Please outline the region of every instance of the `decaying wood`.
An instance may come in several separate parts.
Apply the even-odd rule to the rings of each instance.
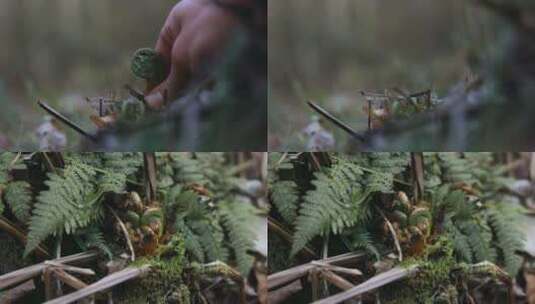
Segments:
[[[269,302],[268,292],[267,279],[267,267],[266,263],[268,259],[264,256],[255,255],[255,259],[253,269],[253,274],[256,281],[256,289],[257,299],[259,304],[268,304]]]
[[[157,185],[156,158],[155,153],[148,152],[143,153],[144,165],[145,181],[146,197],[150,203],[155,200],[156,190]]]
[[[2,293],[0,297],[0,303],[21,303],[23,298],[35,290],[35,286],[34,282],[30,280],[23,283]]]
[[[0,291],[4,290],[11,287],[15,286],[35,277],[41,274],[47,266],[44,262],[23,268],[0,276]],[[64,257],[52,261],[57,263],[68,264],[80,264],[92,261],[96,259],[99,255],[98,251],[89,251]]]
[[[424,193],[424,166],[423,153],[417,153],[413,152],[411,155],[411,171],[413,187],[414,191],[413,196],[415,201],[419,201],[422,197]]]
[[[54,268],[58,268],[65,271],[86,275],[93,276],[97,274],[91,269],[87,268],[83,268],[72,266],[67,265],[53,261],[44,261],[45,265],[52,266],[54,266]]]
[[[62,269],[56,268],[52,268],[51,270],[54,274],[59,280],[75,289],[82,289],[88,286],[88,285],[79,279],[69,274]]]
[[[360,270],[356,269],[348,268],[337,266],[331,265],[323,262],[317,261],[312,261],[311,263],[316,266],[318,266],[323,269],[331,271],[349,275],[356,277],[361,277],[364,275],[363,274]]]
[[[524,270],[524,275],[526,282],[526,299],[528,304],[535,304],[535,275],[532,271]]]
[[[288,298],[297,293],[301,291],[303,287],[300,280],[295,280],[295,281],[287,285],[269,293],[269,304],[277,304],[282,303]]]
[[[320,287],[319,272],[316,268],[312,268],[308,273],[308,277],[311,285],[312,293],[312,300],[315,301],[319,299],[320,299]]]
[[[51,268],[48,267],[43,270],[43,280],[45,288],[45,299],[48,300],[55,298],[57,289],[56,286],[54,279],[54,274],[51,269]]]
[[[323,278],[338,288],[342,290],[348,290],[354,287],[354,285],[345,279],[328,270],[324,269],[321,269],[320,272],[322,278]]]
[[[77,290],[82,289],[88,286],[86,283],[71,275],[67,273],[63,270],[58,268],[52,268],[52,270],[57,279],[73,288]],[[90,304],[94,303],[94,297],[90,297],[87,301],[81,301],[78,303],[83,304]]]
[[[103,291],[127,281],[137,278],[147,273],[151,268],[147,265],[139,267],[129,267],[121,271],[112,274],[107,276],[100,280],[84,288],[72,293],[55,299],[44,303],[48,304],[65,304],[74,302]]]
[[[336,304],[357,297],[381,287],[391,283],[408,277],[414,274],[418,271],[418,265],[413,265],[405,268],[400,267],[396,267],[390,270],[375,276],[366,281],[361,284],[354,287],[346,291],[323,299],[319,301],[314,302],[314,304]]]
[[[300,265],[268,276],[268,289],[271,290],[273,289],[294,281],[306,275],[309,271],[317,266],[311,263]],[[332,257],[319,261],[319,262],[327,264],[340,265],[345,265],[353,263],[357,261],[365,255],[364,253],[360,252],[352,252]]]

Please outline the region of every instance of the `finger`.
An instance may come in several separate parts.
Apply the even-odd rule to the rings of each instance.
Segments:
[[[168,64],[171,60],[172,49],[176,39],[180,31],[180,19],[178,14],[180,10],[179,4],[175,6],[167,18],[161,31],[155,47],[155,50],[167,60]]]

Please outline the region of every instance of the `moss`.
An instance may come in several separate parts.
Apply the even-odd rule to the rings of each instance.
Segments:
[[[141,258],[131,264],[131,266],[151,265],[151,271],[141,279],[135,282],[128,284],[121,289],[118,296],[118,303],[183,303],[188,304],[190,301],[190,292],[183,279],[183,271],[186,266],[185,250],[184,239],[180,236],[174,236],[169,243],[165,246],[158,256]]]
[[[400,266],[407,267],[415,264],[419,264],[419,272],[410,278],[401,282],[395,283],[384,288],[381,292],[381,296],[384,303],[393,304],[404,304],[415,303],[419,304],[438,303],[456,303],[457,295],[457,291],[453,284],[450,275],[451,270],[458,267],[453,252],[453,245],[447,238],[441,237],[433,244],[428,246],[421,257],[413,257],[406,260]]]

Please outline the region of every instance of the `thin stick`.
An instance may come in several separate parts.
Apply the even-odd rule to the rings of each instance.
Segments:
[[[287,285],[269,293],[269,303],[272,304],[278,304],[283,302],[288,298],[294,294],[302,290],[303,287],[301,283],[301,280],[295,280],[295,281]]]
[[[22,152],[18,152],[16,156],[10,163],[8,168],[10,168],[11,169],[16,163],[19,159],[22,154]]]
[[[69,274],[63,270],[58,268],[53,268],[51,269],[59,280],[75,289],[82,289],[88,286],[87,284],[75,277]]]
[[[146,265],[137,268],[133,267],[129,267],[121,271],[112,274],[107,276],[100,280],[88,286],[73,293],[55,299],[44,303],[48,304],[66,304],[74,302],[92,295],[96,293],[104,291],[112,287],[120,284],[127,281],[137,278],[150,271],[150,266]]]
[[[117,220],[122,231],[124,235],[128,246],[131,253],[131,261],[135,261],[135,252],[126,227],[125,225],[115,211],[115,210],[108,205],[107,206],[112,214],[116,219]]]
[[[46,300],[50,300],[54,298],[56,294],[57,289],[53,286],[55,286],[53,276],[54,278],[54,274],[51,270],[50,267],[48,267],[44,269],[43,274],[43,278],[45,289],[45,298]]]
[[[85,131],[79,126],[57,111],[51,107],[43,101],[39,100],[38,105],[51,115],[68,126],[70,127],[77,132],[82,135],[93,141],[97,141],[97,138],[93,135]]]
[[[313,268],[318,267],[311,263],[307,263],[268,276],[268,289],[271,290],[276,288],[287,283],[289,283],[306,275]],[[354,262],[365,256],[365,253],[359,252],[351,252],[344,254],[340,255],[321,260],[321,262],[329,264],[344,265],[349,263]]]
[[[145,183],[146,197],[151,204],[155,199],[155,195],[157,187],[157,174],[156,157],[154,152],[144,152],[143,155],[144,163]]]
[[[144,95],[140,92],[135,89],[129,85],[127,84],[125,84],[124,87],[128,92],[129,94],[140,101],[142,101],[146,106],[146,101]]]
[[[52,173],[57,173],[56,169],[51,160],[46,152],[41,152],[41,156],[42,154],[45,160],[49,171],[54,172]]]
[[[323,269],[349,275],[356,277],[361,277],[364,275],[363,274],[360,270],[356,269],[341,267],[328,264],[317,261],[310,262],[314,265],[321,267]]]
[[[418,271],[418,265],[413,265],[405,268],[397,267],[373,277],[365,282],[350,289],[346,291],[330,297],[314,302],[314,304],[336,304],[356,297],[391,283],[405,278],[410,276],[414,274]]]
[[[403,259],[403,255],[398,238],[397,238],[395,230],[392,224],[391,223],[382,211],[376,206],[375,207],[376,209],[380,214],[385,221],[394,240],[396,248],[398,252],[398,260],[401,262]]]
[[[308,274],[308,278],[311,284],[312,296],[312,300],[315,301],[321,298],[320,295],[320,287],[319,272],[317,268],[314,268],[310,270]]]
[[[311,108],[331,122],[346,132],[353,137],[362,142],[366,141],[365,137],[361,134],[357,132],[345,123],[338,119],[321,107],[310,101],[306,102]]]
[[[348,281],[332,272],[328,270],[322,269],[320,272],[322,277],[329,282],[338,288],[342,290],[348,290],[354,287],[355,286]]]
[[[45,261],[44,264],[46,265],[53,266],[56,268],[61,269],[65,271],[76,273],[84,275],[94,276],[96,274],[92,269],[76,267],[67,265],[53,261]]]
[[[0,291],[1,291],[24,282],[32,278],[41,274],[46,267],[50,267],[43,262],[14,271],[0,276]],[[54,262],[70,264],[71,263],[75,263],[77,264],[87,262],[96,259],[99,255],[98,251],[91,250],[93,251],[89,251],[64,257],[54,260]]]

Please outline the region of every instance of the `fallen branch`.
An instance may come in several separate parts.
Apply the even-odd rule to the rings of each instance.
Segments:
[[[45,268],[50,267],[44,262],[37,264],[14,271],[0,276],[0,292],[6,289],[20,284],[41,274]],[[91,261],[97,258],[99,255],[98,251],[88,251],[81,253],[72,255],[53,260],[53,261],[57,263],[68,264],[79,264]]]
[[[336,304],[356,297],[391,283],[405,278],[410,276],[414,274],[418,271],[418,265],[413,265],[407,268],[397,267],[385,272],[375,276],[361,284],[354,287],[344,292],[335,295],[330,297],[325,298],[319,301],[314,302],[314,304]]]
[[[69,274],[63,270],[61,269],[56,268],[52,268],[52,271],[56,277],[64,283],[70,286],[75,289],[82,289],[88,286],[87,284],[75,277]]]
[[[46,103],[43,101],[39,100],[38,105],[51,115],[80,134],[84,136],[93,141],[97,140],[95,136],[89,133],[84,130],[79,126],[57,111],[51,107]]]
[[[133,268],[135,267],[130,267],[118,272],[112,274],[107,276],[100,280],[84,288],[72,293],[55,299],[44,303],[48,304],[63,304],[72,303],[92,295],[96,293],[101,292],[127,281],[137,278],[147,273],[150,269],[150,265],[144,265],[144,266]]]
[[[330,271],[323,269],[320,272],[321,276],[330,283],[338,288],[342,290],[348,290],[354,287],[354,285],[350,283],[350,282]]]
[[[311,263],[325,270],[336,272],[349,275],[356,277],[361,277],[364,275],[363,274],[360,270],[336,266],[317,261],[312,261]]]
[[[295,294],[299,292],[303,289],[303,287],[300,280],[295,280],[295,281],[288,285],[276,290],[269,293],[269,302],[270,304],[274,304],[283,303],[286,299]]]
[[[306,275],[311,270],[316,267],[312,262],[306,264],[300,265],[268,276],[268,289],[271,290],[283,285],[294,281]],[[320,260],[319,262],[327,264],[344,265],[357,261],[365,255],[365,253],[359,252],[352,252]]]
[[[349,134],[356,139],[362,142],[366,142],[366,137],[356,131],[348,125],[340,120],[336,118],[328,112],[318,105],[308,100],[307,104],[314,110],[328,120]]]
[[[91,269],[76,267],[62,264],[54,261],[44,261],[45,265],[52,266],[55,268],[70,272],[76,273],[79,274],[93,276],[97,274]]]

